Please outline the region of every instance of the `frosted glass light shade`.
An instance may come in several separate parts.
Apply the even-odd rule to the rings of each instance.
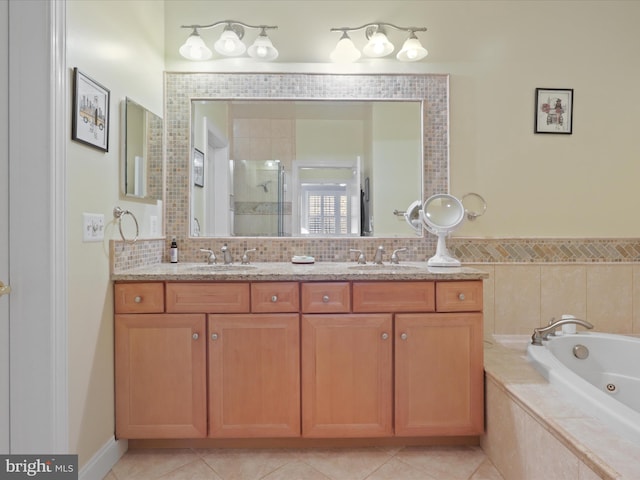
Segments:
[[[253,58],[258,60],[269,61],[275,60],[279,54],[278,50],[274,47],[269,37],[265,34],[260,34],[256,39],[252,45],[248,49],[248,55]]]
[[[179,52],[183,57],[193,61],[206,60],[212,57],[212,52],[206,45],[196,30],[189,36],[184,44],[180,47]]]
[[[428,51],[422,46],[418,38],[417,39],[413,33],[404,43],[401,50],[397,54],[396,58],[401,61],[416,61],[420,60],[428,55]]]
[[[246,47],[235,32],[230,29],[225,29],[222,33],[219,39],[215,42],[214,47],[219,54],[226,56],[237,56],[241,55],[246,51]]]
[[[363,49],[364,56],[372,57],[377,58],[386,56],[390,54],[394,49],[394,45],[390,42],[385,34],[381,31],[377,31],[371,35],[370,39]]]
[[[337,63],[351,63],[357,61],[361,57],[361,53],[355,46],[353,42],[345,32],[338,42],[334,50],[331,52],[330,57],[331,61]]]

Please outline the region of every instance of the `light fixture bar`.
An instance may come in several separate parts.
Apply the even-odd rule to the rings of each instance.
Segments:
[[[335,32],[342,32],[342,36],[338,43],[335,50],[331,53],[330,57],[332,61],[343,62],[352,62],[360,58],[359,51],[357,55],[351,50],[357,50],[348,36],[348,32],[365,30],[365,35],[368,41],[363,49],[363,53],[369,57],[378,58],[388,56],[395,48],[386,35],[386,27],[396,30],[409,32],[409,37],[404,43],[401,51],[397,54],[396,58],[401,61],[416,61],[425,57],[428,52],[420,43],[414,32],[425,32],[427,27],[403,27],[387,22],[377,22],[366,24],[356,27],[339,27],[331,28],[330,31]],[[345,50],[345,38],[351,43],[349,44],[350,55],[346,55],[342,52]]]
[[[204,43],[198,33],[198,29],[207,30],[224,24],[224,29],[220,37],[214,44],[214,48],[221,56],[236,57],[244,54],[248,49],[242,41],[246,29],[260,29],[260,34],[248,51],[249,56],[257,60],[270,61],[278,58],[278,52],[265,32],[270,29],[277,29],[277,26],[267,25],[254,25],[234,20],[224,20],[205,25],[183,25],[179,28],[193,29],[192,33],[179,51],[182,56],[190,60],[206,60],[211,58],[212,52]]]

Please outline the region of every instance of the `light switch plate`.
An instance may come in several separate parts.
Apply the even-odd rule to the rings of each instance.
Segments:
[[[104,214],[83,213],[83,242],[101,242],[104,238]]]

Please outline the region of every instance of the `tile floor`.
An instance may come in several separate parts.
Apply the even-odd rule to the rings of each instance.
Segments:
[[[369,448],[282,450],[178,449],[174,450],[129,450],[113,468],[104,480],[297,480],[502,480],[503,478],[479,447],[373,447]]]

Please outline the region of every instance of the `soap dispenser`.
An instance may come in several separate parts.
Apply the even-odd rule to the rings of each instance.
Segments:
[[[173,238],[171,243],[170,250],[170,262],[173,263],[178,263],[178,248],[177,243],[175,238]]]

